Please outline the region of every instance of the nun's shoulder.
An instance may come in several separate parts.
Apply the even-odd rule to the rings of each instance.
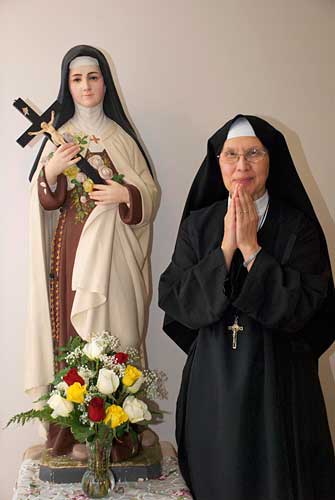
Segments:
[[[210,231],[214,228],[217,228],[219,222],[220,227],[223,227],[223,223],[227,208],[227,200],[223,200],[214,203],[206,207],[197,210],[191,211],[189,215],[185,218],[183,222],[183,226],[189,230],[197,232],[202,233]]]
[[[271,212],[278,223],[286,227],[288,232],[293,232],[298,233],[307,229],[318,231],[318,223],[307,216],[300,210],[295,207],[285,200],[281,200],[274,198],[270,199]]]

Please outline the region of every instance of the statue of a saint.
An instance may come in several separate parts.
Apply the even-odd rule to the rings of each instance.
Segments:
[[[55,359],[59,347],[67,343],[70,336],[78,335],[87,340],[93,332],[108,330],[120,339],[122,345],[143,346],[150,296],[149,273],[149,246],[152,221],[157,207],[157,188],[147,160],[134,130],[126,116],[115,87],[107,60],[101,52],[93,47],[81,45],[73,48],[65,55],[62,65],[61,85],[58,100],[62,109],[36,133],[49,132],[55,144],[45,139],[33,167],[31,178],[31,214],[30,241],[31,249],[29,315],[28,320],[25,389],[35,399],[41,395],[59,367]],[[69,431],[50,425],[47,445],[53,448],[54,455],[70,452],[74,441]],[[81,154],[106,180],[106,184],[95,184],[76,166]],[[111,180],[110,172],[123,177],[123,184]]]

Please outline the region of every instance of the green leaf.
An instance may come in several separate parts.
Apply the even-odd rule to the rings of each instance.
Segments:
[[[117,439],[118,438],[122,437],[124,433],[128,430],[128,422],[125,423],[119,426],[115,429],[115,433]]]
[[[107,441],[112,440],[113,438],[113,433],[111,427],[110,427],[103,423],[101,423],[97,425],[97,437],[102,440]]]
[[[76,422],[71,425],[71,431],[73,435],[76,440],[82,443],[86,441],[89,437],[94,436],[95,432],[93,428],[88,427],[82,424]]]
[[[59,347],[58,350],[64,352],[70,352],[74,351],[77,347],[82,347],[85,345],[85,341],[82,340],[81,337],[77,336],[71,336],[68,341],[67,344],[62,347]]]
[[[55,378],[53,382],[52,381],[52,385],[56,386],[56,385],[62,381],[64,375],[66,375],[69,370],[69,368],[67,367],[58,372],[55,376]]]
[[[6,426],[7,427],[12,424],[17,424],[24,425],[28,422],[34,419],[40,419],[38,420],[49,422],[55,420],[51,417],[52,409],[47,405],[40,410],[35,410],[33,409],[26,412],[19,413],[11,418],[8,422]]]
[[[138,435],[135,431],[130,425],[129,427],[129,431],[128,431],[130,435],[132,443],[132,444],[136,444],[138,441]]]
[[[120,184],[124,184],[124,180],[123,180],[125,176],[123,175],[125,174],[114,174],[111,179],[112,180]]]
[[[45,393],[47,394],[44,394],[37,399],[38,400],[33,401],[33,403],[36,403],[48,400],[50,398],[50,394],[49,393]]]

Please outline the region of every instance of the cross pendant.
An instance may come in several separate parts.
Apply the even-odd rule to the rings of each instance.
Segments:
[[[94,135],[93,134],[90,138],[90,140],[94,141],[95,145],[96,143],[97,145],[100,140],[100,138],[98,138]]]
[[[243,331],[244,329],[242,325],[241,327],[238,323],[238,316],[235,316],[234,322],[233,325],[227,327],[230,332],[231,330],[233,335],[232,340],[232,347],[233,349],[237,349],[237,339],[238,333]]]

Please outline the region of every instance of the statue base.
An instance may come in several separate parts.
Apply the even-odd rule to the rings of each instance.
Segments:
[[[161,463],[162,457],[161,448],[158,442],[151,446],[141,449],[137,455],[125,461],[111,464],[111,469],[117,482],[133,481],[159,478],[161,474]],[[87,467],[87,460],[75,460],[69,456],[52,456],[47,449],[42,454],[40,461],[40,467],[39,478],[43,481],[48,481],[54,483],[67,483],[80,482]]]

